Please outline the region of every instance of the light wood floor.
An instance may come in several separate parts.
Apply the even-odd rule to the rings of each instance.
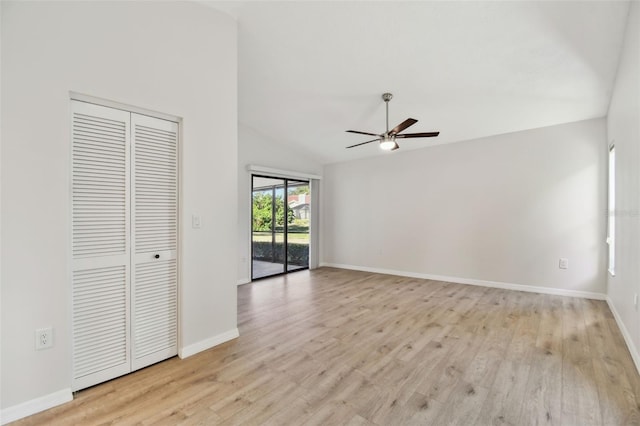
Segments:
[[[485,425],[496,424],[521,425],[621,425],[640,424],[640,379],[610,311],[604,302],[479,287],[326,268],[256,282],[238,288],[240,338],[184,360],[173,359],[78,393],[74,401],[23,420],[18,424],[109,424],[376,425]]]

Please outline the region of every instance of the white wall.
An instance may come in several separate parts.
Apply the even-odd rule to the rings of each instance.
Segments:
[[[624,44],[607,120],[607,134],[609,143],[614,142],[616,147],[616,276],[608,278],[608,293],[610,304],[617,315],[639,370],[640,366],[637,349],[640,345],[640,317],[633,304],[634,294],[640,294],[640,4],[632,2],[628,19]]]
[[[247,165],[255,165],[289,171],[318,175],[322,175],[322,165],[304,154],[293,150],[286,146],[268,138],[256,131],[240,124],[238,130],[238,192],[237,196],[238,206],[238,254],[239,258],[238,265],[238,283],[246,283],[250,281],[251,275],[251,267],[250,262],[251,254],[251,172],[247,171]]]
[[[323,240],[322,263],[417,275],[431,275],[476,281],[485,281],[559,289],[565,292],[605,292],[605,196],[606,148],[602,146],[606,136],[604,118],[416,150],[382,154],[375,158],[324,166],[322,217]],[[569,258],[569,270],[559,270],[559,257]]]
[[[237,198],[237,27],[234,19],[194,2],[20,2],[2,1],[2,242],[2,352],[1,406],[5,415],[10,408],[71,387],[69,229],[69,177],[70,139],[69,90],[183,117],[181,197],[182,287],[180,302],[181,352],[193,352],[213,342],[218,335],[236,330],[236,202],[220,202]],[[54,327],[55,347],[42,351],[34,351],[34,329],[49,325]],[[202,216],[202,229],[191,229],[191,215],[196,212]]]

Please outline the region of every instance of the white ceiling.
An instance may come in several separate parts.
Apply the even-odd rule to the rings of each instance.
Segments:
[[[370,137],[344,133],[347,128],[381,134],[385,129],[385,113],[381,94],[388,91],[395,94],[390,106],[390,128],[410,117],[420,121],[405,132],[441,131],[439,138],[400,140],[401,150],[424,148],[437,143],[447,143],[604,116],[607,112],[622,43],[629,3],[609,1],[536,1],[407,2],[357,1],[328,2],[288,1],[212,2],[207,3],[236,17],[238,23],[239,123],[273,141],[287,145],[325,164],[376,155],[394,155],[381,152],[375,143],[347,150],[346,146],[366,141]]]

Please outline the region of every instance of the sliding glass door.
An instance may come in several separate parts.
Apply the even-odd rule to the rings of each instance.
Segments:
[[[309,235],[310,201],[309,182],[303,181],[268,177],[252,175],[252,279],[256,279],[302,269],[308,268],[309,262]]]

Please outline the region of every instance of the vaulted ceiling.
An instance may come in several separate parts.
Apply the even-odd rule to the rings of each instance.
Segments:
[[[401,150],[425,148],[434,144],[449,143],[516,131],[605,116],[608,108],[622,43],[629,3],[614,1],[438,1],[347,1],[221,2],[211,1],[206,3],[236,17],[238,23],[239,123],[265,138],[308,154],[324,164],[377,155],[394,155],[381,152],[376,143],[348,150],[346,146],[366,141],[370,137],[344,133],[347,128],[381,134],[385,129],[385,111],[381,93],[390,92],[395,95],[390,104],[390,128],[410,117],[419,121],[405,132],[441,131],[439,138],[401,140]]]

